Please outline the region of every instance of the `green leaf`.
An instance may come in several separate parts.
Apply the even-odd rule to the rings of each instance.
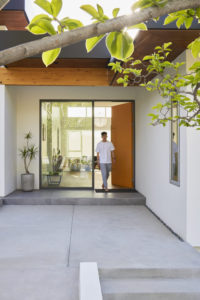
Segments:
[[[86,46],[87,52],[90,52],[99,42],[104,36],[104,34],[96,37],[94,37],[90,38],[86,40]]]
[[[154,57],[152,56],[147,55],[147,57],[146,55],[143,59],[144,61],[149,60],[150,60]]]
[[[26,28],[33,34],[37,35],[41,35],[47,33],[47,31],[34,24],[30,24],[32,25],[28,25]]]
[[[66,28],[70,30],[78,28],[83,26],[82,22],[78,20],[74,19],[70,19],[66,17],[67,18],[64,18],[59,22],[63,25],[61,26],[65,26]]]
[[[188,48],[191,49],[192,53],[192,54],[196,59],[200,52],[200,39],[198,38],[196,39],[191,43],[188,45]]]
[[[54,18],[55,17],[57,17],[62,7],[62,0],[52,0],[51,2],[51,6]]]
[[[182,17],[179,17],[176,23],[177,27],[180,28],[181,26],[185,21],[185,17],[184,16],[180,16]]]
[[[48,15],[44,14],[38,14],[40,15],[36,15],[31,21],[30,24],[35,22],[41,19],[46,19],[44,20],[52,21],[52,17],[51,19]]]
[[[43,62],[46,66],[46,67],[53,63],[56,60],[60,53],[61,49],[62,48],[57,48],[55,49],[43,52],[42,54],[42,58]]]
[[[185,25],[186,29],[189,29],[191,26],[193,21],[193,17],[189,17],[191,18],[187,18],[185,21]]]
[[[199,19],[200,17],[200,7],[196,9],[196,14]]]
[[[175,21],[178,17],[175,15],[169,14],[171,15],[169,15],[165,18],[164,25],[167,25]]]
[[[38,5],[38,6],[50,14],[53,15],[53,12],[51,4],[50,5],[49,1],[45,0],[35,0],[34,3]]]
[[[128,34],[127,32],[112,32],[107,36],[106,41],[106,45],[111,55],[112,56],[120,60],[123,60],[131,56],[134,50],[133,40],[132,39]]]
[[[100,18],[104,16],[104,12],[102,7],[98,4],[97,3],[97,7]]]
[[[147,27],[145,23],[141,23],[128,27],[128,29],[134,29],[147,30]]]
[[[142,60],[136,60],[132,62],[131,65],[131,66],[135,66],[135,65],[143,63],[140,61]]]
[[[98,19],[99,18],[99,14],[95,8],[93,6],[89,5],[82,5],[80,8],[85,11],[89,14],[95,19]]]
[[[39,20],[43,20],[52,21],[52,20],[48,15],[42,14],[40,14],[34,17],[26,28],[28,30],[34,34],[45,34],[47,31],[36,25]]]
[[[38,31],[41,33],[34,33],[36,34],[49,33],[51,35],[55,35],[57,33],[50,21],[49,21],[45,19],[40,19],[36,21],[37,22],[31,23],[29,26],[29,30],[33,33]]]
[[[115,18],[116,18],[119,12],[120,8],[117,8],[113,9],[112,14],[114,19]]]
[[[195,62],[190,68],[190,70],[193,70],[200,69],[200,62]]]
[[[167,42],[169,43],[164,43],[163,46],[164,50],[165,50],[170,46],[172,45],[172,42]]]

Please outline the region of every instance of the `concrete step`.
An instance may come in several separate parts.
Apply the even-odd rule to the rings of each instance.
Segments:
[[[104,300],[162,300],[193,300],[200,299],[200,268],[172,269],[158,269],[99,269],[100,274],[102,291]]]
[[[112,279],[101,282],[103,297],[104,300],[142,300],[146,299],[151,300],[164,299],[169,300],[179,300],[177,299],[185,300],[200,299],[200,288],[199,281],[200,283],[200,278],[189,278],[185,279],[181,278],[177,278],[147,279],[144,278],[140,279]]]
[[[188,268],[122,268],[124,269],[116,268],[100,268],[99,271],[100,276],[103,280],[112,279],[129,279],[138,278],[136,279],[143,278],[177,278],[200,277],[200,269],[199,267],[193,268],[195,267],[190,267]]]
[[[95,193],[95,191],[72,191],[38,190],[40,191],[27,192],[17,191],[5,197],[2,197],[3,204],[10,205],[145,205],[146,201],[144,196],[136,192],[127,193],[123,192],[124,193]]]

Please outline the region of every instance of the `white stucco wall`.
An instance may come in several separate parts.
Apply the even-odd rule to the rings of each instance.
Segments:
[[[0,142],[0,197],[5,195],[5,142],[4,138],[5,134],[5,86],[1,85],[0,86],[0,139],[1,137]]]
[[[187,241],[194,246],[200,246],[200,193],[199,189],[200,179],[200,131],[193,128],[188,128],[187,131],[187,189]]]
[[[151,118],[146,115],[152,111],[152,107],[162,100],[158,93],[147,92],[142,88],[137,88],[136,105],[136,188],[147,197],[147,205],[170,227],[178,234],[182,237],[186,238],[186,184],[186,129],[181,127],[180,134],[180,146],[181,150],[180,157],[180,187],[177,186],[170,183],[170,126],[165,127],[159,126],[153,126],[149,125]],[[185,59],[185,54],[183,54],[179,57],[180,61]]]
[[[1,169],[0,176],[0,196],[4,196],[10,193],[16,189],[16,120],[15,103],[14,98],[12,94],[12,90],[0,84],[0,138],[1,136],[0,145],[0,171]]]
[[[194,128],[188,128],[187,131],[187,241],[194,246],[200,246],[200,198],[199,186],[200,176],[200,154],[199,156],[200,150],[200,132]],[[186,53],[186,68],[188,73],[190,68],[197,60],[200,61],[199,57],[196,59],[192,56],[191,51],[187,50]]]
[[[151,108],[157,103],[161,101],[156,93],[150,93],[139,90],[136,100],[136,189],[147,197],[147,205],[169,226],[182,237],[186,239],[186,132],[185,128],[181,128],[180,133],[181,152],[180,157],[180,187],[177,186],[170,183],[170,127],[153,126],[149,125],[151,119],[147,115],[151,112]]]
[[[16,105],[15,96],[13,92],[13,90],[6,86],[5,91],[5,150],[6,148],[5,155],[5,194],[8,194],[12,192],[16,189],[17,185],[16,184],[16,155],[17,151],[16,144]]]
[[[130,88],[112,87],[45,87],[47,86],[39,87],[25,87],[11,87],[16,95],[17,127],[17,149],[23,146],[24,142],[24,134],[30,130],[33,134],[33,142],[37,145],[39,145],[39,99],[67,99],[71,100],[75,99],[90,100],[88,99],[99,100],[129,100],[134,99],[134,89]],[[31,168],[31,172],[35,173],[35,188],[38,189],[39,187],[39,156],[37,156],[37,159],[32,163]],[[20,188],[20,174],[24,172],[23,163],[19,156],[17,156],[17,188]]]

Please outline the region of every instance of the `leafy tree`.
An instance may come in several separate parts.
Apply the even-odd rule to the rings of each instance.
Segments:
[[[125,59],[125,65],[122,66],[119,61],[109,64],[114,71],[122,74],[122,76],[118,78],[117,82],[124,85],[125,87],[130,84],[134,85],[136,84],[145,87],[147,91],[151,92],[156,90],[164,100],[164,102],[160,102],[152,109],[156,112],[148,114],[151,118],[151,124],[154,125],[160,124],[165,126],[168,121],[176,122],[179,119],[179,126],[183,125],[187,127],[195,127],[200,131],[200,62],[196,62],[192,65],[188,74],[182,74],[180,69],[186,62],[174,63],[167,60],[168,56],[171,51],[171,43],[165,43],[161,46],[157,46],[154,53],[146,56],[141,60],[135,60],[132,58]],[[187,30],[191,25],[196,17],[200,23],[200,10],[198,7],[196,10],[190,9],[168,15],[165,19],[164,24],[168,24],[176,20],[177,28],[184,24]],[[200,52],[200,39],[198,38],[188,45],[188,48],[191,49],[193,56],[197,58]],[[180,113],[172,116],[171,109],[176,106],[180,107]],[[155,79],[151,80],[149,79],[155,76]],[[144,68],[147,72],[143,72]]]
[[[182,63],[172,63],[166,59],[171,50],[169,43],[162,46],[157,46],[154,53],[148,56],[144,57],[142,61],[134,61],[131,57],[134,51],[134,45],[132,40],[128,33],[128,29],[137,28],[141,30],[147,30],[145,22],[151,19],[158,20],[160,16],[168,14],[164,23],[166,25],[174,21],[179,29],[183,24],[188,30],[195,19],[200,19],[200,0],[139,0],[134,3],[132,7],[133,12],[131,16],[124,16],[118,17],[120,8],[114,8],[112,12],[113,19],[109,19],[105,14],[103,9],[98,3],[96,8],[90,5],[82,5],[81,8],[92,17],[92,24],[84,27],[81,21],[67,17],[60,20],[58,16],[62,8],[62,0],[35,0],[34,2],[45,11],[45,14],[39,14],[32,19],[27,29],[34,34],[48,34],[52,36],[44,38],[40,41],[36,41],[8,49],[0,52],[0,65],[15,61],[42,52],[42,58],[45,65],[47,66],[54,62],[59,55],[62,47],[86,39],[86,48],[89,53],[106,34],[106,45],[112,57],[130,64],[126,67],[121,66],[119,61],[110,65],[115,72],[119,72],[124,75],[118,79],[118,83],[122,83],[125,87],[131,82],[136,82],[145,87],[149,91],[158,90],[161,96],[165,99],[165,103],[158,103],[153,109],[157,112],[149,115],[152,117],[152,124],[162,124],[164,127],[168,121],[175,121],[180,120],[180,125],[200,127],[200,92],[199,88],[200,70],[200,63],[195,63],[191,68],[191,74],[181,75],[180,70]],[[191,50],[194,57],[198,57],[200,53],[200,38],[197,38],[187,47]],[[184,112],[181,116],[178,115],[171,117],[169,113],[173,105],[180,105]],[[142,72],[141,65],[145,66],[147,71],[145,75]],[[148,81],[149,76],[157,75],[156,79]],[[53,25],[56,21],[57,25]]]
[[[7,3],[11,0],[0,0],[0,10],[4,8],[5,5],[7,5]]]
[[[28,29],[35,34],[42,34],[46,33],[52,36],[42,38],[42,39],[12,47],[0,52],[0,65],[5,65],[18,60],[44,52],[43,59],[46,65],[50,64],[58,57],[61,48],[87,39],[86,46],[88,51],[92,51],[93,47],[101,40],[106,33],[106,44],[112,56],[118,59],[125,59],[133,54],[134,46],[127,30],[129,28],[137,28],[145,30],[146,28],[145,22],[151,19],[158,19],[160,16],[180,12],[181,16],[185,10],[194,11],[200,7],[200,0],[138,0],[132,7],[132,15],[118,16],[119,8],[113,8],[113,19],[108,19],[100,5],[96,8],[90,5],[86,5],[80,6],[83,10],[91,15],[93,22],[91,25],[85,26],[78,20],[67,17],[61,20],[57,19],[62,6],[62,0],[35,0],[34,2],[44,10],[46,14],[41,14],[35,17],[29,24]],[[192,16],[184,15],[183,20],[189,25]],[[57,26],[52,25],[56,20]]]

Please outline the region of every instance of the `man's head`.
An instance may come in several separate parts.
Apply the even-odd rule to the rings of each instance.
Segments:
[[[106,142],[107,140],[107,132],[104,131],[101,133],[102,141]]]

